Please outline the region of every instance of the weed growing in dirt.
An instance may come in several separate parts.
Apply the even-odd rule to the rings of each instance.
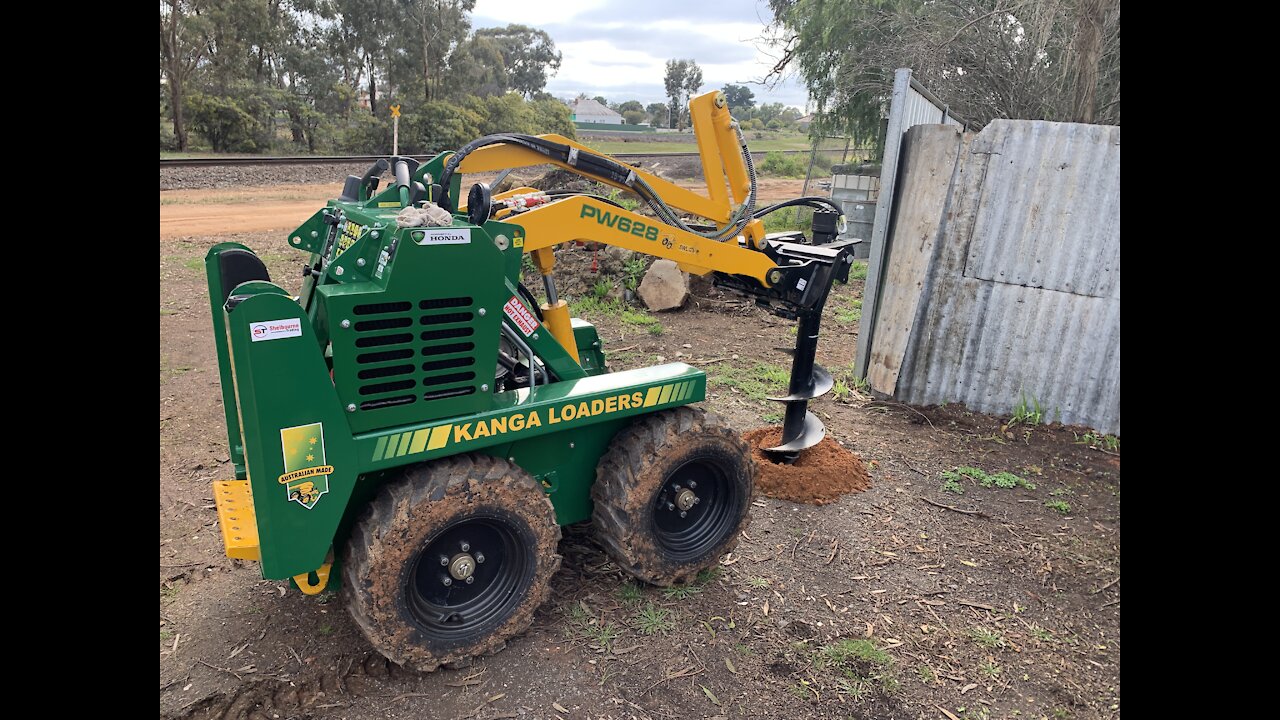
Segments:
[[[991,679],[997,679],[1002,671],[1001,667],[990,661],[983,664],[978,668],[981,674]]]
[[[837,379],[834,383],[833,391],[833,398],[838,401],[843,402],[852,398],[853,392],[845,382],[841,379]]]
[[[664,327],[660,324],[656,323],[648,326],[648,333],[651,335],[658,336],[664,334]]]
[[[1032,636],[1042,642],[1057,642],[1056,636],[1051,632],[1043,628],[1037,626],[1032,629]]]
[[[606,198],[630,211],[635,211],[643,202],[630,193],[624,194],[620,189],[614,188]]]
[[[980,480],[981,486],[990,488],[992,486],[1004,489],[1010,489],[1020,486],[1032,490],[1036,489],[1036,485],[1018,476],[1006,471],[985,477]]]
[[[852,263],[849,272],[849,279],[859,279],[866,280],[868,269],[868,263],[864,261],[856,261]]]
[[[768,424],[778,424],[783,421],[784,417],[783,413],[773,412],[762,414],[762,421]]]
[[[755,653],[749,646],[744,643],[736,643],[734,646],[734,651],[740,654],[747,656],[753,656]]]
[[[1063,487],[1052,490],[1049,494],[1054,497],[1070,496],[1075,494],[1075,491],[1069,488]]]
[[[607,649],[621,635],[621,631],[611,623],[604,624],[588,628],[587,636],[591,643]]]
[[[795,684],[788,687],[788,692],[798,699],[806,701],[810,699],[811,695],[811,691],[806,687],[800,684]]]
[[[764,577],[752,577],[747,580],[748,586],[754,589],[761,589],[769,587],[772,581]]]
[[[634,627],[641,633],[645,635],[652,635],[658,633],[665,633],[673,629],[674,625],[670,618],[670,611],[664,608],[659,607],[650,602],[646,606],[637,611],[634,622]]]
[[[1033,426],[1041,424],[1043,417],[1043,410],[1038,400],[1032,396],[1030,405],[1024,392],[1018,404],[1014,409],[1013,414],[1008,424],[1010,426],[1021,424]]]
[[[193,258],[183,262],[183,266],[188,269],[193,271],[202,272],[204,271],[204,262],[203,258]]]
[[[898,688],[898,682],[895,675],[893,659],[870,639],[843,639],[822,647],[815,653],[812,663],[816,669],[835,671],[841,676],[837,683],[842,691],[859,699],[876,687],[884,693],[894,693]]]
[[[704,592],[702,588],[692,584],[664,588],[662,592],[664,598],[678,600],[688,599]]]
[[[164,629],[159,630],[159,638],[160,642],[168,642],[173,638],[173,634],[170,630]]]
[[[602,279],[594,284],[591,289],[592,298],[593,297],[598,300],[605,300],[608,296],[613,287],[609,281]]]
[[[979,644],[991,648],[1005,648],[1006,642],[1002,634],[995,630],[981,626],[976,626],[968,630],[968,635],[970,639]]]
[[[1072,510],[1070,504],[1063,500],[1050,500],[1045,502],[1045,507],[1064,515],[1070,514]]]
[[[1083,444],[1095,449],[1100,449],[1112,452],[1118,452],[1120,449],[1120,439],[1112,435],[1106,434],[1100,434],[1095,431],[1089,431],[1082,435],[1072,433],[1075,435],[1077,444]]]
[[[631,605],[640,602],[643,598],[643,587],[636,583],[631,581],[627,581],[621,586],[617,592],[619,598],[623,603]]]
[[[1012,473],[1005,471],[993,474],[989,474],[979,468],[963,466],[942,473],[943,482],[942,490],[959,494],[964,494],[963,480],[967,478],[975,480],[984,488],[996,488],[1009,489],[1017,487],[1021,487],[1031,490],[1036,489],[1036,485]]]
[[[624,262],[623,269],[624,287],[632,291],[636,291],[643,278],[647,268],[645,260],[640,257],[634,257]]]
[[[916,667],[915,671],[922,682],[931,683],[936,680],[936,676],[933,670],[927,666],[921,665]]]
[[[318,628],[317,631],[320,635],[325,636],[331,635],[335,629],[330,625],[325,625]]]

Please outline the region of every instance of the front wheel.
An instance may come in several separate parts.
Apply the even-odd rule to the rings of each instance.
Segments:
[[[648,583],[665,586],[687,582],[700,571],[713,566],[737,544],[740,531],[745,527],[756,474],[749,447],[721,419],[698,408],[684,407],[647,415],[619,433],[598,465],[597,478],[591,493],[594,501],[593,521],[597,535],[611,557],[627,572]]]
[[[531,475],[507,461],[479,455],[463,455],[413,467],[383,487],[352,532],[343,569],[350,613],[372,645],[392,662],[423,671],[501,650],[509,639],[529,627],[535,610],[548,596],[550,579],[561,563],[556,548],[561,535],[549,497]]]

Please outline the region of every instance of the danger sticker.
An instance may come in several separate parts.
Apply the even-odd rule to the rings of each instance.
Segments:
[[[467,244],[471,243],[471,228],[448,228],[446,229],[438,229],[426,230],[414,233],[414,240],[419,245],[446,245]]]
[[[302,336],[302,324],[300,319],[294,318],[274,321],[256,322],[250,324],[251,339],[255,342]]]
[[[531,335],[538,326],[538,322],[536,318],[520,300],[513,295],[508,302],[504,305],[504,312],[521,331],[526,336]]]

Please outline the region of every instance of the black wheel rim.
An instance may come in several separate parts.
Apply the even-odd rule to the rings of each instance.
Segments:
[[[406,593],[413,616],[423,630],[438,638],[461,639],[488,632],[508,617],[520,603],[528,587],[536,562],[532,540],[523,538],[507,519],[497,516],[472,516],[449,523],[430,539],[413,564]],[[471,558],[470,583],[452,574],[453,561]]]
[[[673,559],[679,561],[695,559],[720,543],[734,529],[742,500],[736,486],[719,466],[708,459],[690,459],[668,474],[655,500],[654,513],[655,538]],[[696,503],[687,505],[691,496],[685,495],[686,507],[682,507],[680,500],[683,493],[691,493]]]

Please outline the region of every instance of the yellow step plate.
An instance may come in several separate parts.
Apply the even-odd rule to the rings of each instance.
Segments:
[[[225,553],[230,558],[249,560],[260,560],[259,540],[255,513],[249,480],[228,480],[212,482],[219,523],[224,541]]]

